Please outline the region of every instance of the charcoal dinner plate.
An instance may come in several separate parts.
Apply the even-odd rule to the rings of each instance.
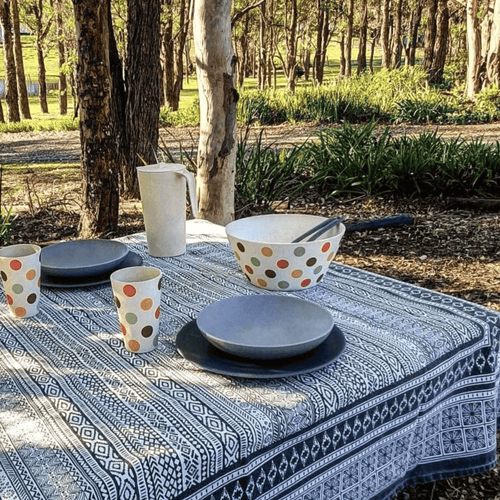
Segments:
[[[52,288],[72,288],[96,286],[110,283],[110,276],[115,270],[135,266],[142,266],[143,260],[140,255],[130,251],[122,262],[114,269],[108,272],[97,275],[80,277],[69,277],[53,276],[46,273],[42,270],[41,275],[41,286]]]
[[[296,356],[312,349],[324,341],[331,331],[334,325],[333,317],[328,310],[313,302],[288,295],[261,295],[244,295],[220,300],[211,304],[201,311],[196,321],[199,328],[206,339],[218,348],[231,354],[246,358],[261,359],[275,359]]]
[[[116,269],[125,258],[129,251],[127,246],[123,243],[111,240],[94,239],[96,240],[78,240],[63,242],[52,245],[42,248],[41,253],[41,265],[42,271],[51,276],[78,278],[101,275],[102,274]]]
[[[272,360],[260,360],[244,358],[232,355],[217,348],[204,337],[199,329],[195,319],[184,326],[179,332],[176,339],[177,350],[185,358],[205,370],[224,375],[255,379],[261,379],[280,378],[308,373],[322,368],[337,359],[342,353],[345,347],[345,337],[338,327],[334,326],[325,340],[315,348],[301,355],[287,358]]]

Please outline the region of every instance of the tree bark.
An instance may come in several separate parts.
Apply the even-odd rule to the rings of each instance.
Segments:
[[[161,32],[161,51],[163,66],[161,70],[162,77],[163,101],[170,106],[173,111],[177,111],[179,103],[174,100],[174,80],[175,70],[174,47],[173,31],[174,27],[174,17],[172,0],[166,0],[167,11],[166,13],[167,21],[163,24]]]
[[[0,123],[5,123],[5,119],[4,116],[2,100],[0,98]]]
[[[339,75],[342,76],[346,76],[346,67],[345,46],[345,32],[343,31],[341,35],[341,38],[339,44],[340,55],[339,56]]]
[[[477,16],[478,10],[478,0],[467,0],[466,7],[467,29],[468,51],[468,61],[466,87],[466,94],[470,99],[474,99],[475,95],[480,91],[481,85],[480,77],[481,59],[481,38],[479,28],[479,21]]]
[[[259,67],[258,80],[258,89],[262,90],[265,88],[267,80],[267,53],[266,22],[266,2],[264,1],[260,6],[259,40],[259,62],[258,69]],[[248,15],[247,17],[247,23],[245,37],[246,38],[248,31]]]
[[[297,25],[298,13],[297,0],[285,0],[285,7],[286,11],[285,18],[285,30],[286,50],[286,54],[284,68],[287,79],[287,84],[288,90],[294,94],[296,83],[297,53]],[[289,2],[291,7],[290,18],[291,16],[290,23],[287,22],[288,14],[288,6]]]
[[[390,17],[390,6],[391,0],[382,0],[382,18],[380,34],[382,57],[381,67],[390,69],[390,44],[389,39]]]
[[[486,63],[486,67],[487,83],[495,83],[500,89],[500,0],[495,0],[493,15],[493,21],[491,29],[491,34],[490,43]]]
[[[316,46],[316,50],[313,62],[313,80],[316,85],[320,85],[323,83],[325,62],[328,43],[330,39],[329,32],[329,18],[330,18],[328,6],[324,5],[323,0],[317,0],[317,27]]]
[[[429,69],[429,83],[441,83],[443,79],[444,67],[445,67],[449,33],[449,19],[448,0],[438,0],[437,15],[437,21],[436,40],[434,48],[434,52],[431,65]]]
[[[31,119],[28,94],[25,75],[20,32],[19,11],[18,0],[11,0],[12,10],[12,16],[14,32],[14,42],[15,62],[17,74],[17,84],[21,114],[24,119]]]
[[[6,77],[5,84],[5,99],[7,107],[7,114],[8,122],[19,122],[21,119],[19,109],[19,100],[17,86],[17,78],[14,51],[13,40],[12,23],[9,3],[2,0],[0,0],[0,20],[3,31],[3,47]]]
[[[58,0],[56,8],[57,9],[56,16],[57,47],[58,49],[59,77],[59,111],[60,115],[66,115],[67,113],[68,102],[67,81],[66,73],[60,72],[66,61],[65,45],[63,38],[63,28],[62,5],[62,1]]]
[[[80,111],[80,136],[82,148],[82,166],[83,188],[82,210],[79,226],[79,236],[86,238],[105,235],[116,230],[118,219],[119,196],[118,181],[118,165],[115,159],[116,146],[112,118],[112,98],[113,86],[109,56],[110,34],[110,0],[73,0],[74,6],[78,56],[77,83]]]
[[[427,22],[424,41],[424,49],[423,68],[428,74],[432,66],[434,53],[434,48],[436,40],[436,34],[437,26],[436,24],[438,0],[427,0]]]
[[[51,19],[44,28],[43,21],[43,11],[44,5],[42,0],[38,0],[32,4],[32,11],[35,17],[36,45],[38,69],[39,99],[40,108],[43,114],[48,113],[46,76],[45,61],[45,56],[43,50],[43,41],[46,37],[50,29],[52,23]]]
[[[416,50],[418,42],[418,33],[421,21],[421,17],[423,8],[422,1],[418,0],[416,8],[412,17],[411,30],[411,45],[409,53],[409,65],[414,66],[416,59]]]
[[[402,0],[397,0],[396,7],[394,29],[392,39],[392,47],[391,68],[399,68],[401,64],[402,40]]]
[[[236,105],[238,98],[233,82],[235,63],[231,43],[231,27],[230,18],[231,0],[195,0],[193,28],[195,35],[195,52],[200,103],[200,139],[198,151],[197,190],[199,205],[199,218],[206,219],[218,224],[225,225],[234,220],[234,199],[235,165],[237,148],[235,139],[236,125]]]
[[[357,73],[358,75],[366,70],[367,64],[367,60],[366,56],[367,46],[368,24],[368,0],[362,0],[360,7],[360,15],[359,40],[359,46],[357,62],[358,62]]]
[[[346,63],[345,70],[345,75],[350,78],[351,74],[352,48],[353,29],[354,19],[354,0],[349,0],[348,5],[345,44],[344,46]]]
[[[125,182],[123,194],[126,198],[136,198],[140,197],[136,167],[146,164],[152,164],[157,162],[157,154],[159,131],[159,117],[160,107],[159,84],[160,28],[160,3],[156,0],[128,0],[127,38],[126,79],[127,99],[125,107],[125,120],[128,149],[125,153],[127,159],[124,172],[124,178]]]

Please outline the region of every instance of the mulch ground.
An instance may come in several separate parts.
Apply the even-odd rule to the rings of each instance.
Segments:
[[[309,213],[327,216],[340,215],[346,218],[346,225],[404,214],[409,216],[411,224],[361,231],[349,231],[343,238],[336,261],[367,270],[477,303],[500,312],[500,215],[497,211],[472,208],[458,208],[447,198],[405,199],[389,196],[373,199],[366,198],[326,201],[312,193],[292,204],[276,206],[276,211]],[[65,168],[34,171],[27,162],[14,172],[4,171],[2,201],[3,206],[14,204],[16,216],[11,227],[10,243],[32,242],[44,245],[57,241],[77,238],[79,178],[77,173]],[[407,488],[396,496],[394,500],[500,500],[500,467],[481,475],[449,479]],[[129,200],[122,204],[118,231],[108,237],[117,237],[145,230],[139,200]],[[3,147],[4,156],[15,158],[15,139]],[[30,151],[29,138],[21,144],[23,151]],[[465,135],[462,128],[459,135]]]

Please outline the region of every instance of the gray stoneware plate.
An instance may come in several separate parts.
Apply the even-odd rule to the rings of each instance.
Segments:
[[[295,356],[313,349],[326,339],[335,324],[329,311],[312,302],[291,296],[275,295],[250,295],[223,299],[208,306],[200,312],[196,321],[199,329],[208,341],[222,351],[241,357],[255,359],[278,359]]]
[[[52,245],[42,248],[41,253],[41,270],[49,276],[69,277],[73,278],[93,276],[108,272],[116,269],[125,258],[129,251],[126,245],[117,241],[96,239],[94,240],[78,240],[63,242]]]
[[[287,377],[308,373],[320,369],[336,360],[344,350],[346,343],[343,333],[335,326],[325,340],[315,348],[298,356],[272,360],[261,360],[238,357],[220,350],[206,340],[198,328],[195,319],[184,326],[178,333],[176,339],[176,344],[178,351],[182,356],[202,369],[210,372],[227,375],[255,379],[267,379]]]
[[[42,269],[41,276],[41,286],[52,288],[75,288],[96,286],[110,283],[110,276],[115,270],[136,266],[141,266],[143,262],[142,258],[139,254],[129,251],[125,259],[114,269],[105,273],[90,276],[78,277],[53,276],[46,274]]]

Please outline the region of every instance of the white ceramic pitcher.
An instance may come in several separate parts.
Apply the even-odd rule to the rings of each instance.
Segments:
[[[140,191],[149,253],[153,256],[158,257],[178,256],[186,252],[186,180],[188,185],[193,216],[196,217],[198,212],[194,175],[185,169],[184,165],[159,163],[159,164],[148,165],[137,168]]]

